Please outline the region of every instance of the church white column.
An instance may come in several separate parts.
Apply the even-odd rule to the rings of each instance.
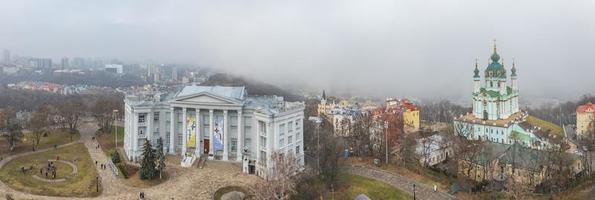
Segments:
[[[136,136],[132,142],[133,147],[134,151],[134,160],[139,154],[141,148],[142,150],[142,147],[139,147],[138,143],[139,139],[139,132],[138,127],[139,123],[138,122],[139,118],[138,116],[139,114],[135,112],[133,112],[133,128],[132,133]]]
[[[238,110],[237,113],[237,134],[236,153],[236,161],[241,161],[242,157],[243,145],[243,139],[242,134],[244,126],[243,121],[242,110]]]
[[[267,145],[266,150],[267,154],[265,160],[266,158],[267,166],[267,176],[270,175],[270,170],[273,164],[271,158],[273,151],[274,153],[273,147],[274,149],[274,144],[276,140],[273,135],[273,121],[270,121],[265,124],[266,129]]]
[[[228,140],[229,142],[228,135],[228,128],[229,124],[228,115],[228,110],[223,110],[224,115],[223,130],[223,140],[222,138],[223,144],[223,149],[224,147],[223,156],[223,160],[228,160],[228,147],[229,149]]]
[[[150,109],[148,113],[147,114],[147,118],[146,116],[147,122],[147,138],[149,141],[150,142],[152,141],[153,133],[153,117],[152,112]]]
[[[175,154],[175,123],[175,112],[174,107],[171,107],[170,110],[170,133],[169,138],[170,136],[169,149],[169,153],[171,154]]]
[[[213,114],[214,116],[214,111],[215,110],[211,109],[209,111],[209,132],[208,130],[209,138],[209,155],[210,157],[215,155],[214,148],[213,134],[214,130],[214,119]]]
[[[182,111],[183,112],[182,119],[182,153],[184,156],[186,152],[187,134],[188,130],[187,129],[187,108],[183,106]]]
[[[202,129],[200,128],[201,123],[200,118],[200,108],[196,107],[195,110],[195,120],[196,126],[195,131],[196,129],[195,138],[195,153],[199,158],[202,152],[201,145],[200,145],[202,140],[201,133]]]
[[[253,120],[257,122],[256,123],[255,137],[254,139],[256,143],[256,148],[254,151],[256,154],[256,160],[257,166],[261,166],[265,164],[266,163],[261,163],[261,158],[260,160],[261,154],[261,148],[260,139],[261,135],[260,130],[260,122],[257,120]]]

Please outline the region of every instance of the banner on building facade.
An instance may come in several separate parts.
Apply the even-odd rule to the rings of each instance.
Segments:
[[[186,139],[187,142],[186,147],[189,148],[195,148],[196,146],[196,138],[198,134],[198,126],[197,121],[194,116],[188,116],[186,120],[186,126],[187,124],[186,131],[187,131],[185,135],[186,135],[187,138]]]
[[[213,131],[213,143],[214,141],[213,146],[214,150],[217,151],[223,150],[223,133],[224,121],[223,117],[216,117],[215,119],[215,123]]]

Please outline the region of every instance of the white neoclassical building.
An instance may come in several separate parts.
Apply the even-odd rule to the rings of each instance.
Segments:
[[[254,173],[262,177],[266,177],[272,166],[270,155],[275,152],[288,155],[292,154],[296,156],[300,166],[304,166],[303,136],[304,102],[285,102],[282,97],[274,96],[248,96],[244,87],[206,86],[184,86],[180,91],[171,94],[129,95],[125,97],[125,152],[130,160],[140,160],[142,153],[142,149],[145,139],[149,140],[152,144],[156,144],[158,138],[162,138],[164,142],[164,151],[182,156],[181,165],[188,167],[198,158],[204,158],[228,161],[242,162],[244,173]]]

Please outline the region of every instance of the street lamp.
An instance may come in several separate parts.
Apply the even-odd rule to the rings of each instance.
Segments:
[[[116,122],[117,124],[117,115],[118,111],[116,108],[114,111],[113,109],[114,119],[115,135],[115,151],[117,151],[117,145],[118,147],[117,142],[118,140],[117,139],[118,137],[117,126]]]

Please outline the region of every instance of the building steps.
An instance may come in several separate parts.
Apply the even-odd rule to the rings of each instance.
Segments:
[[[193,155],[187,155],[182,158],[181,165],[183,167],[191,167],[194,162],[196,159],[197,158]]]

